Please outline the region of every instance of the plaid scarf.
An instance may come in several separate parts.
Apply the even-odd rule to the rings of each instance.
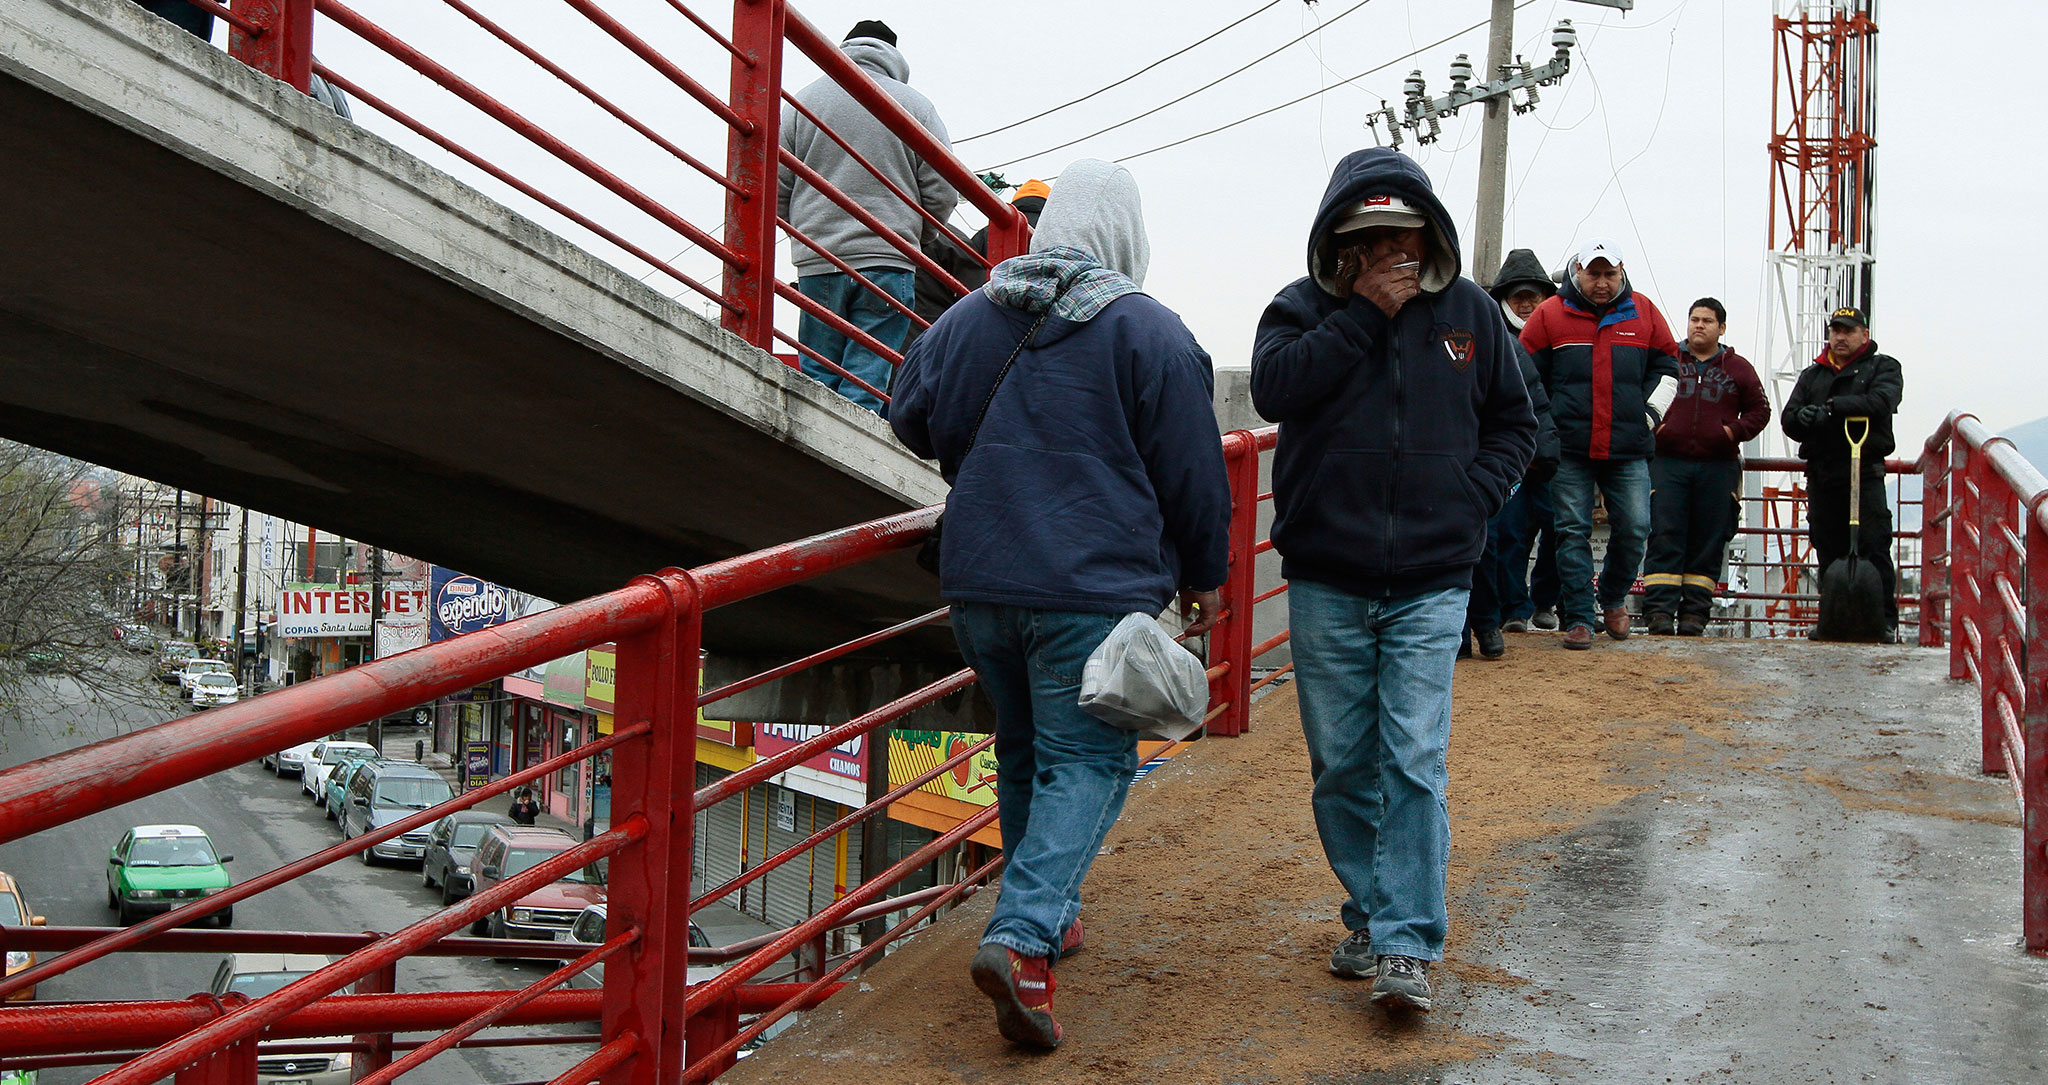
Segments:
[[[1128,276],[1105,267],[1081,249],[1057,246],[1006,260],[994,268],[989,281],[983,288],[989,298],[1002,306],[1041,314],[1059,297],[1053,316],[1075,322],[1088,322],[1118,297],[1142,291]]]

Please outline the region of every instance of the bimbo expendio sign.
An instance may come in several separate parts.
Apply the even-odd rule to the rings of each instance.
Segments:
[[[431,627],[431,639],[435,642],[507,622],[516,616],[513,593],[495,583],[435,566],[430,573],[428,611]]]

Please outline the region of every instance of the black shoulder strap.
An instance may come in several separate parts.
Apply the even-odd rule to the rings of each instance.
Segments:
[[[1037,318],[997,374],[986,396],[971,430],[967,444],[961,455],[962,463],[974,446],[980,429],[997,391],[1011,368],[1022,352],[1033,340],[1052,314],[1054,309],[1067,290],[1063,284],[1056,292],[1051,303]]]

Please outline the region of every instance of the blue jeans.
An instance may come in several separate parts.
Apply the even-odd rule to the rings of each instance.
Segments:
[[[953,602],[950,620],[962,652],[996,709],[997,793],[1002,844],[1006,859],[999,899],[982,939],[1033,957],[1057,960],[1062,935],[1080,913],[1079,888],[1109,830],[1122,809],[1137,762],[1137,733],[1118,729],[1084,712],[1077,704],[1083,665],[1123,615],[1053,611],[998,604]]]
[[[798,292],[816,301],[886,346],[900,351],[911,326],[910,319],[846,275],[838,272],[799,277]],[[799,342],[883,393],[888,391],[894,367],[892,362],[842,334],[806,312],[799,320]],[[800,355],[801,370],[852,402],[872,411],[885,414],[883,401],[874,394],[833,372],[806,355]],[[914,275],[910,270],[862,269],[863,275],[907,306],[913,301]]]
[[[1597,586],[1597,606],[1600,611],[1624,606],[1644,557],[1650,522],[1650,474],[1647,460],[1594,460],[1565,454],[1551,485],[1558,541],[1557,564],[1560,581],[1561,624],[1566,630],[1577,624],[1596,629],[1595,587],[1591,549],[1592,509],[1596,486],[1605,499],[1610,538]]]
[[[1548,482],[1540,485],[1523,485],[1510,497],[1498,519],[1500,527],[1499,558],[1503,580],[1501,604],[1502,620],[1530,619],[1536,610],[1555,608],[1557,601],[1555,558],[1555,535]],[[1532,569],[1529,558],[1532,544],[1536,546],[1536,563]]]
[[[1440,960],[1448,926],[1445,891],[1450,839],[1446,794],[1453,669],[1467,606],[1466,589],[1449,589],[1392,598],[1360,597],[1320,583],[1294,579],[1288,593],[1300,713],[1310,755],[1315,820],[1326,856],[1347,894],[1341,915],[1347,930],[1369,929],[1375,953]]]

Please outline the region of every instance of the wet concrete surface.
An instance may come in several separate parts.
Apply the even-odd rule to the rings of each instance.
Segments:
[[[1684,653],[1754,687],[1753,718],[1710,729],[1641,724],[1649,738],[1617,771],[1645,790],[1585,826],[1523,848],[1518,871],[1476,892],[1524,903],[1469,951],[1524,984],[1443,984],[1461,1024],[1500,1036],[1503,1047],[1474,1061],[1415,1072],[1323,1077],[1329,1084],[1502,1085],[1541,1082],[1761,1082],[2036,1083],[2048,1081],[2048,962],[2020,949],[2019,817],[2004,778],[1979,776],[1976,687],[1946,680],[1946,655],[1936,650],[1732,641],[1638,641],[1600,649]]]

